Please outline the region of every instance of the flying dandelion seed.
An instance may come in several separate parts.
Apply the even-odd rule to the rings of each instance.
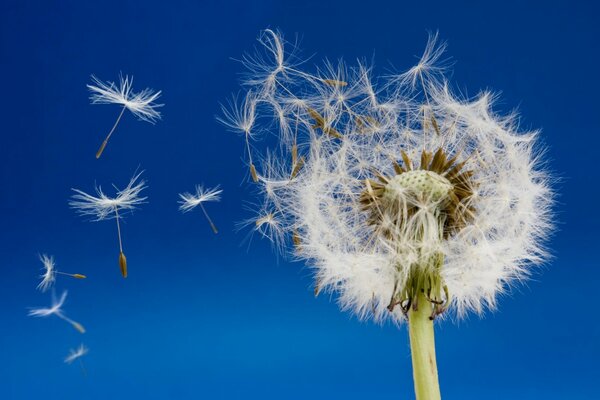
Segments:
[[[374,86],[369,68],[328,65],[314,73],[304,72],[285,60],[285,42],[281,36],[267,29],[259,38],[266,47],[264,54],[245,58],[251,77],[244,82],[249,98],[240,102],[242,109],[226,111],[224,122],[242,132],[248,131],[245,104],[252,101],[252,130],[272,131],[279,140],[278,148],[261,151],[259,144],[247,145],[248,158],[264,160],[252,176],[261,188],[264,206],[256,221],[256,230],[276,229],[277,234],[264,234],[279,242],[285,234],[285,245],[315,270],[316,292],[327,290],[337,294],[342,309],[377,320],[408,321],[417,399],[439,399],[432,320],[452,312],[459,318],[470,312],[482,314],[486,308],[495,309],[498,296],[513,283],[527,277],[533,267],[549,258],[543,244],[552,230],[551,209],[554,195],[536,143],[538,132],[519,132],[517,114],[501,116],[491,110],[494,96],[486,91],[471,100],[455,97],[443,75],[446,66],[441,58],[446,45],[437,43],[437,35],[431,35],[420,62],[404,74],[388,78],[383,86]],[[275,123],[257,125],[271,116]]]
[[[120,253],[119,254],[119,265],[123,277],[127,277],[127,261],[123,249],[121,234],[120,220],[123,216],[123,211],[132,211],[145,202],[148,197],[141,197],[140,192],[146,188],[144,180],[138,180],[143,171],[134,175],[131,179],[127,187],[121,190],[115,187],[116,191],[116,196],[112,198],[105,195],[100,186],[96,187],[96,196],[88,194],[78,189],[72,189],[76,194],[72,196],[72,200],[68,203],[72,208],[76,209],[79,214],[85,216],[89,215],[95,217],[95,221],[105,220],[114,218],[116,221]]]
[[[65,356],[64,362],[68,364],[72,364],[75,360],[78,360],[89,352],[89,350],[85,345],[81,344],[77,349],[70,349],[69,353],[66,358]]]
[[[73,363],[74,361],[78,361],[82,372],[85,377],[87,374],[83,361],[82,357],[87,354],[88,354],[89,350],[85,345],[81,344],[77,349],[70,349],[69,354],[65,357],[64,362],[69,365]]]
[[[218,187],[211,189],[205,189],[200,185],[196,185],[196,192],[193,194],[187,192],[179,194],[181,199],[179,208],[183,213],[188,212],[198,206],[200,206],[214,233],[217,235],[218,231],[212,220],[209,216],[203,204],[203,203],[213,201],[217,202],[220,201],[220,196],[222,192]]]
[[[87,277],[85,275],[76,273],[76,274],[62,272],[57,270],[55,265],[54,258],[45,254],[40,255],[40,260],[43,264],[44,272],[40,277],[42,280],[37,287],[40,291],[44,292],[53,286],[56,280],[56,276],[57,274],[69,276],[78,279],[84,279]]]
[[[67,295],[67,291],[64,291],[59,299],[57,300],[53,292],[52,297],[52,305],[48,308],[32,308],[27,315],[35,317],[46,317],[54,315],[70,324],[77,330],[81,333],[85,333],[84,327],[79,323],[67,317],[64,312],[62,308],[66,299]]]
[[[101,156],[109,140],[119,123],[126,109],[143,121],[154,123],[161,118],[161,114],[156,109],[164,105],[153,103],[161,96],[161,91],[157,91],[147,88],[135,94],[132,90],[133,77],[125,76],[120,76],[119,86],[113,82],[102,82],[92,74],[91,78],[93,83],[86,86],[91,92],[90,99],[92,104],[116,104],[123,105],[116,121],[95,155],[97,159]]]

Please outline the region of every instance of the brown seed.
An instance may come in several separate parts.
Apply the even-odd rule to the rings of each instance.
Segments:
[[[405,164],[407,170],[411,170],[413,169],[411,160],[410,159],[406,153],[402,150],[401,152],[401,156]]]
[[[321,285],[320,281],[317,281],[317,282],[314,289],[314,294],[316,298],[319,294],[321,290]]]
[[[324,119],[319,112],[311,108],[307,108],[308,114],[309,112],[310,117],[314,119],[317,127],[323,127],[324,123]]]
[[[435,130],[438,135],[441,135],[438,123],[434,116],[432,116],[431,119],[432,124]]]
[[[300,158],[293,168],[290,179],[293,179],[298,173],[304,164],[304,157],[300,157]]]
[[[291,151],[292,159],[292,165],[295,165],[298,157],[298,153],[297,144],[294,144],[292,147]]]
[[[85,333],[85,329],[80,323],[76,322],[72,322],[72,326],[81,333]]]
[[[119,264],[121,272],[123,277],[126,278],[128,274],[127,273],[127,262],[126,257],[123,252],[120,252],[119,259]]]
[[[105,140],[101,145],[96,154],[96,158],[99,159],[103,152],[107,144],[107,141],[109,140]]]
[[[344,87],[348,85],[348,83],[344,81],[332,79],[324,79],[323,82],[324,83],[330,86],[336,87]]]
[[[436,152],[434,156],[430,166],[429,169],[430,170],[437,173],[442,173],[441,168],[445,165],[446,157],[444,152],[442,148],[439,148]]]
[[[253,180],[256,184],[258,181],[258,177],[255,166],[251,162],[250,167],[250,172]]]
[[[328,128],[323,128],[323,131],[327,134],[333,137],[340,139],[342,138],[342,136],[338,131],[333,128],[327,127]]]
[[[429,168],[429,164],[431,160],[432,156],[432,154],[431,153],[424,150],[423,149],[421,156],[421,161],[420,168],[424,170],[426,170]]]
[[[342,138],[342,135],[335,129],[331,127],[325,127],[325,120],[323,116],[317,111],[311,108],[307,108],[307,111],[311,117],[315,120],[315,125],[312,127],[322,129],[324,133],[325,133],[336,138]]]
[[[73,277],[79,279],[85,279],[86,277],[85,275],[79,274],[73,274]]]
[[[296,247],[300,247],[301,243],[301,240],[297,232],[298,231],[294,231],[292,237],[293,242]]]
[[[393,161],[393,167],[397,175],[404,173],[402,172],[406,172],[405,171],[400,165],[397,161]]]

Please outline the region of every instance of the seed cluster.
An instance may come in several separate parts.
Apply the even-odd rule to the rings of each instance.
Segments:
[[[418,170],[413,168],[413,163],[406,153],[402,153],[404,167],[394,161],[395,176],[389,178],[378,171],[374,171],[377,180],[369,179],[365,180],[365,189],[361,194],[360,200],[363,210],[369,213],[369,223],[377,227],[377,231],[389,237],[391,233],[388,228],[383,226],[382,222],[391,218],[394,222],[397,228],[401,228],[405,221],[414,215],[422,206],[435,204],[438,208],[441,220],[440,222],[444,239],[463,228],[472,218],[474,210],[471,204],[475,184],[472,179],[474,172],[470,170],[463,170],[467,160],[456,163],[458,154],[449,159],[441,147],[434,153],[423,150]],[[406,204],[399,200],[403,198],[407,200]],[[399,207],[406,207],[406,210],[400,210]]]
[[[379,234],[393,242],[397,234],[404,232],[410,220],[420,211],[426,207],[438,217],[440,240],[445,239],[465,226],[473,216],[474,208],[470,205],[475,185],[472,179],[474,172],[470,170],[462,170],[468,160],[457,162],[458,154],[449,159],[441,147],[435,153],[422,151],[419,169],[413,168],[413,163],[406,153],[402,152],[403,166],[394,161],[395,176],[389,177],[374,171],[377,180],[369,179],[365,180],[365,189],[361,194],[360,200],[363,210],[369,214],[368,222],[375,227],[375,235]],[[411,267],[410,273],[402,286],[395,280],[393,295],[387,308],[391,311],[399,304],[406,316],[411,307],[416,310],[418,306],[418,296],[421,292],[429,302],[432,309],[431,319],[445,310],[449,302],[450,295],[448,289],[440,275],[440,271],[443,264],[443,254],[435,253]],[[424,231],[417,229],[411,234],[422,237]]]

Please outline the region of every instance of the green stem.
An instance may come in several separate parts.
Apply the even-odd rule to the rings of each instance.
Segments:
[[[441,399],[439,386],[435,351],[434,332],[433,321],[429,318],[432,314],[432,305],[427,299],[423,293],[419,293],[417,297],[417,309],[411,308],[409,312],[409,325],[410,343],[412,359],[415,394],[417,400],[437,400]]]

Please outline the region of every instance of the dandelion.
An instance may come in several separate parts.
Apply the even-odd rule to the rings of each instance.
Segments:
[[[78,360],[82,372],[85,377],[87,374],[83,362],[82,357],[88,353],[89,349],[85,345],[81,344],[77,349],[70,349],[69,354],[65,357],[64,362],[69,365],[73,363],[74,361]]]
[[[218,187],[211,189],[205,189],[200,185],[196,185],[196,192],[193,194],[187,192],[179,194],[181,199],[180,204],[180,210],[185,213],[190,211],[196,207],[200,206],[214,233],[217,235],[218,231],[215,225],[209,216],[203,204],[203,203],[213,201],[219,202],[222,191]]]
[[[454,95],[443,75],[445,66],[440,62],[445,45],[437,44],[437,35],[432,35],[419,63],[404,74],[381,79],[382,85],[375,85],[368,68],[360,64],[355,68],[327,65],[313,73],[303,72],[285,61],[282,38],[269,40],[265,55],[248,58],[250,72],[258,75],[244,83],[256,106],[254,129],[273,133],[279,142],[274,152],[270,142],[248,144],[254,158],[265,162],[255,168],[264,203],[254,226],[308,264],[315,272],[315,294],[325,290],[336,294],[342,310],[351,310],[360,317],[408,323],[417,399],[440,399],[434,343],[433,320],[452,314],[458,318],[496,308],[498,297],[512,284],[528,277],[533,267],[549,258],[543,244],[552,229],[551,214],[553,191],[536,142],[538,132],[524,132],[519,129],[517,115],[502,116],[492,111],[493,95],[485,91],[471,100]],[[277,123],[261,123],[274,115]],[[268,55],[277,55],[268,66]],[[281,126],[293,127],[293,135]]]
[[[132,211],[145,202],[147,198],[141,196],[142,190],[146,188],[144,180],[138,180],[143,171],[133,176],[127,186],[121,190],[115,187],[116,191],[116,197],[108,197],[99,186],[95,187],[96,195],[90,195],[78,189],[72,189],[76,194],[72,196],[72,200],[68,204],[73,208],[77,210],[80,215],[95,217],[95,221],[105,220],[114,218],[116,221],[119,246],[119,265],[123,277],[127,277],[127,261],[123,249],[120,224],[120,219],[123,218],[123,212]]]
[[[96,154],[96,159],[101,156],[109,140],[119,123],[126,109],[132,113],[142,121],[153,123],[160,119],[162,114],[156,109],[164,105],[154,103],[161,96],[161,91],[155,91],[148,88],[136,93],[132,91],[133,77],[125,76],[120,76],[119,86],[113,82],[103,82],[93,75],[91,78],[93,84],[88,84],[87,87],[91,92],[90,99],[93,104],[116,104],[123,105],[115,123],[98,150]]]
[[[66,358],[65,356],[64,362],[68,364],[72,364],[75,360],[80,360],[81,362],[80,358],[87,354],[89,350],[85,345],[81,344],[77,349],[70,349],[69,353]]]
[[[253,95],[250,92],[244,99],[242,103],[238,105],[238,100],[235,96],[229,101],[227,105],[221,105],[223,116],[216,119],[232,131],[245,135],[246,153],[249,158],[249,165],[251,176],[254,182],[258,182],[258,177],[256,173],[256,169],[252,159],[252,154],[250,146],[250,140],[254,133],[253,129],[255,121],[255,114],[257,103]]]
[[[44,273],[39,277],[43,280],[38,284],[37,288],[43,292],[47,291],[51,287],[53,286],[56,280],[56,274],[70,276],[77,279],[84,279],[87,277],[85,275],[76,273],[76,274],[62,272],[57,270],[55,264],[53,256],[48,256],[45,254],[39,255],[40,260],[43,264]]]
[[[29,311],[29,316],[38,317],[46,317],[54,315],[70,324],[77,330],[81,333],[85,333],[84,327],[79,323],[67,317],[64,312],[62,308],[66,299],[67,295],[67,291],[64,291],[61,296],[57,301],[53,292],[52,297],[52,305],[48,308],[34,308]]]

